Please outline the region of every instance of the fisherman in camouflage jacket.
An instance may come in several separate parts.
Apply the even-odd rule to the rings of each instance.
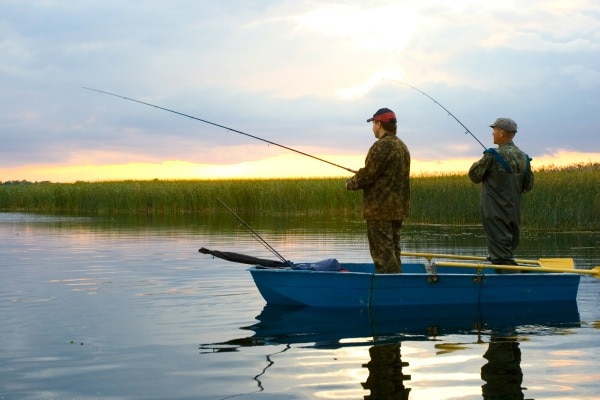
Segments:
[[[517,130],[517,125],[511,118],[499,118],[492,124],[494,144],[499,146],[495,149],[488,149],[484,151],[483,157],[472,165],[469,171],[469,177],[475,183],[482,183],[480,202],[480,210],[483,227],[486,235],[490,261],[494,264],[516,265],[513,253],[520,241],[521,202],[521,194],[529,191],[533,188],[534,178],[530,166],[531,159],[512,142]]]
[[[397,122],[394,112],[387,108],[381,108],[366,122],[372,122],[373,133],[378,140],[369,149],[365,162],[365,166],[346,182],[346,189],[351,190],[363,190],[362,218],[367,221],[367,232],[370,251],[377,273],[401,273],[401,259],[400,232],[403,221],[409,214],[410,188],[409,180],[410,168],[410,154],[405,144],[396,136]]]

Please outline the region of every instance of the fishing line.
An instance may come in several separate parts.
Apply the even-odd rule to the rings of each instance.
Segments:
[[[389,80],[389,81],[402,84],[407,86],[419,92],[430,99],[436,104],[448,113],[448,115],[455,119],[466,131],[465,134],[469,134],[485,149],[487,149],[485,145],[463,124],[460,120],[445,107],[434,98],[423,91],[411,85],[401,81],[393,80]]]
[[[291,262],[287,260],[278,252],[265,240],[253,229],[240,217],[229,207],[220,199],[217,197],[216,199],[233,215],[253,234],[255,238],[273,254],[283,261],[283,263],[287,265]]]
[[[173,110],[141,101],[130,98],[120,95],[100,90],[87,87],[82,87],[84,89],[112,96],[131,101],[166,111],[183,116],[230,131],[250,137],[285,149],[329,164],[353,173],[357,172],[351,169],[301,151],[276,143],[250,134],[231,128],[203,119],[186,114]]]

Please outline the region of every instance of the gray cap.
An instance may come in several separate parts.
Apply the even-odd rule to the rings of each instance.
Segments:
[[[516,122],[509,118],[498,118],[494,123],[489,126],[492,127],[497,127],[509,132],[516,133],[517,131],[517,126]]]

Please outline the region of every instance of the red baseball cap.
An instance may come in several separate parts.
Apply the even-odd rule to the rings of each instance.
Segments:
[[[397,121],[396,117],[394,112],[388,108],[381,108],[374,114],[372,118],[367,119],[367,122],[371,122],[374,120],[380,121],[381,122],[396,123]]]

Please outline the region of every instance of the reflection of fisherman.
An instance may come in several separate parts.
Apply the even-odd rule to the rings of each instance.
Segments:
[[[499,118],[492,124],[494,144],[499,146],[495,149],[488,149],[484,151],[484,156],[469,168],[469,177],[475,183],[482,183],[480,206],[481,217],[484,230],[486,234],[490,261],[495,264],[503,264],[516,265],[513,254],[519,243],[520,237],[520,225],[521,213],[520,206],[521,194],[532,189],[534,180],[529,163],[530,158],[513,143],[513,139],[517,131],[517,125],[511,118]]]
[[[481,368],[481,377],[487,383],[482,386],[482,392],[484,400],[520,400],[524,399],[523,388],[521,387],[523,375],[520,364],[521,360],[521,353],[519,347],[519,343],[514,339],[497,338],[490,341],[488,349],[483,357],[489,361]]]
[[[370,395],[363,396],[365,400],[407,400],[409,395],[410,389],[405,387],[403,381],[410,380],[410,375],[404,375],[401,368],[409,363],[403,363],[401,359],[400,348],[400,343],[392,343],[372,346],[369,350],[371,360],[362,366],[369,368],[369,375],[366,382],[362,383],[363,388],[370,390]]]

